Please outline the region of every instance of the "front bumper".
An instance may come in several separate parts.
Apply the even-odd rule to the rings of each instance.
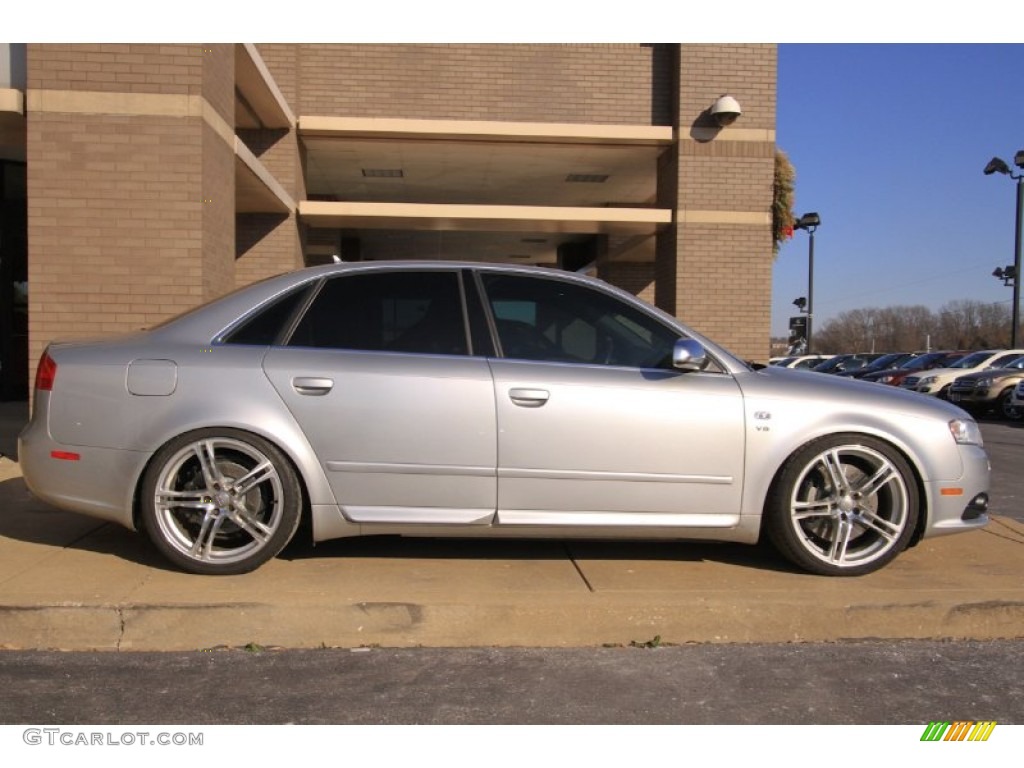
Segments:
[[[928,517],[921,538],[956,533],[983,527],[989,522],[989,515],[980,508],[976,500],[982,495],[988,496],[989,488],[990,466],[988,455],[980,446],[963,445],[959,447],[963,468],[962,476],[957,481],[926,481],[926,494],[928,501]]]

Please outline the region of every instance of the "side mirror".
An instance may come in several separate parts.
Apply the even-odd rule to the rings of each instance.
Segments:
[[[673,349],[672,362],[674,368],[685,371],[696,371],[703,370],[708,361],[703,345],[693,339],[680,339],[675,342]]]

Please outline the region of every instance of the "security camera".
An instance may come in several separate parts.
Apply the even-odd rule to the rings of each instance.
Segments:
[[[722,95],[715,101],[710,110],[711,116],[720,127],[728,126],[735,122],[742,112],[739,102],[733,97],[729,95]]]

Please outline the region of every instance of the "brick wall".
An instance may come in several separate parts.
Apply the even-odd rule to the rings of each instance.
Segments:
[[[28,95],[46,97],[27,113],[27,143],[29,196],[30,366],[50,340],[112,334],[145,327],[230,289],[234,283],[234,150],[218,131],[198,115],[125,114],[102,98],[86,109],[67,100],[67,92],[121,92],[159,96],[205,95],[218,114],[233,101],[233,60],[225,57],[231,47],[173,46],[29,45],[28,50]]]
[[[199,93],[224,121],[230,125],[234,125],[235,95],[235,44],[204,44],[198,47],[201,55],[202,65],[201,87]],[[182,46],[194,52],[195,46]]]
[[[266,45],[257,46],[286,97],[298,114],[439,119],[658,125],[671,125],[671,94],[667,79],[671,46],[622,44],[448,45],[370,45],[313,44],[296,46]]]
[[[678,236],[679,272],[676,288],[678,297],[677,316],[685,323],[746,359],[767,360],[770,341],[770,310],[772,263],[770,242],[765,253],[765,234],[759,227],[738,227],[730,225],[688,225],[680,228]]]
[[[209,301],[235,288],[235,159],[233,147],[229,147],[208,123],[201,122],[202,144],[201,186],[202,212],[200,235],[202,252],[201,257],[202,301]]]
[[[599,266],[598,274],[600,278],[613,285],[629,292],[641,299],[653,304],[655,300],[655,266],[653,262],[607,262]]]
[[[28,87],[36,89],[92,91],[128,93],[200,94],[202,87],[205,50],[213,46],[191,45],[116,44],[46,44],[28,46]]]

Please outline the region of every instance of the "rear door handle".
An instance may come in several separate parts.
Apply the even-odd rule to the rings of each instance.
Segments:
[[[513,403],[522,407],[538,407],[542,406],[548,401],[550,394],[547,390],[528,388],[514,388],[509,390],[509,396]]]
[[[292,379],[292,385],[296,392],[303,395],[314,396],[319,396],[326,395],[333,387],[334,383],[333,379],[322,377],[297,377]]]

